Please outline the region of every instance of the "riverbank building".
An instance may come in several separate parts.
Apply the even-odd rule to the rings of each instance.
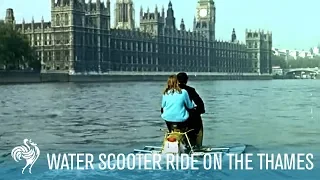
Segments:
[[[140,25],[136,28],[135,9],[133,0],[116,0],[114,13],[111,13],[110,0],[92,2],[91,0],[87,3],[83,0],[51,0],[51,21],[31,22],[27,23],[23,20],[21,24],[16,24],[13,9],[7,9],[6,13],[5,22],[13,24],[15,29],[26,35],[37,52],[37,56],[42,64],[42,72],[57,72],[86,73],[90,72],[105,73],[116,71],[147,72],[175,72],[179,71],[196,72],[251,73],[268,74],[272,72],[271,60],[272,46],[272,32],[245,30],[245,45],[237,40],[235,29],[230,30],[231,37],[230,41],[216,41],[216,7],[213,0],[198,0],[195,17],[193,23],[193,30],[187,30],[183,19],[179,20],[175,18],[173,4],[169,2],[166,9],[162,8],[146,9],[140,8]],[[114,18],[114,24],[111,24],[111,17]]]

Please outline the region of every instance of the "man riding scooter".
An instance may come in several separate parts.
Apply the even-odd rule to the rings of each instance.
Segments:
[[[188,80],[188,76],[185,72],[181,72],[177,74],[177,78],[179,82],[179,86],[181,89],[185,89],[187,91],[191,101],[192,101],[196,104],[196,108],[191,109],[187,110],[189,111],[189,117],[187,120],[187,125],[188,129],[194,129],[188,133],[188,136],[190,140],[191,145],[196,147],[199,148],[202,146],[203,136],[203,124],[202,120],[201,115],[205,113],[205,109],[203,100],[201,98],[194,88],[187,85]]]

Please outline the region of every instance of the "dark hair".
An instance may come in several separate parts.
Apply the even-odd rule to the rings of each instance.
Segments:
[[[187,84],[188,80],[188,76],[185,72],[181,72],[177,74],[177,78],[179,82],[179,83],[183,84]]]

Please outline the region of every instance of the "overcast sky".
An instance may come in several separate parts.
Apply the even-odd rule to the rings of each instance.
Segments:
[[[240,41],[244,41],[244,37],[245,29],[259,29],[271,30],[273,34],[273,46],[280,48],[305,50],[318,45],[320,41],[320,25],[318,21],[318,13],[320,5],[320,0],[303,0],[305,1],[291,0],[215,0],[216,8],[216,39],[230,40],[232,29],[236,29],[237,36]],[[13,8],[17,23],[21,23],[23,17],[29,23],[34,16],[35,21],[40,21],[43,15],[45,21],[50,21],[50,0],[0,0],[0,16],[3,20],[7,8]],[[183,17],[188,30],[188,28],[192,29],[193,18],[196,10],[197,0],[171,0],[175,11],[176,23],[178,27]],[[139,21],[139,14],[141,4],[145,10],[149,7],[152,12],[157,4],[160,9],[163,5],[166,9],[169,1],[170,0],[133,0],[135,8],[136,20]],[[113,13],[115,0],[111,0],[112,6],[112,14],[111,18],[113,23]]]

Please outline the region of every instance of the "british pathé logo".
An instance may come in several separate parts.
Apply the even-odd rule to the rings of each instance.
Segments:
[[[31,170],[33,166],[37,160],[40,154],[40,151],[36,143],[32,142],[31,139],[24,139],[23,143],[24,143],[23,145],[15,147],[11,152],[11,155],[13,159],[17,162],[21,161],[23,157],[24,160],[25,158],[26,164],[22,169],[22,174],[24,174],[24,170],[29,166],[29,173],[32,174],[31,171]]]

